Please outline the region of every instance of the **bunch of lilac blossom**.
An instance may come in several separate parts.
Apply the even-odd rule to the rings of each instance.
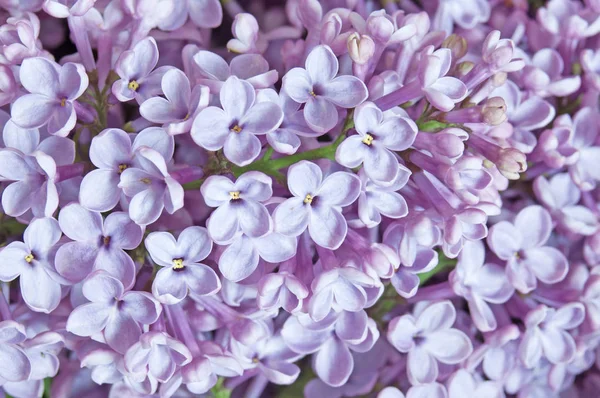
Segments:
[[[19,398],[227,397],[518,398],[584,398],[597,396],[600,385],[600,1],[386,0],[0,0],[0,396]]]

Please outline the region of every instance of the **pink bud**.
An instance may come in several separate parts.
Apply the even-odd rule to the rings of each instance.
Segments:
[[[483,118],[484,122],[490,125],[494,126],[504,123],[508,118],[506,112],[507,107],[505,102],[502,97],[493,97],[488,99],[482,109]]]

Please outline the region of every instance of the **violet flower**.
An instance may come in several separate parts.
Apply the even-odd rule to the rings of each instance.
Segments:
[[[541,206],[528,206],[518,213],[513,223],[502,221],[492,226],[487,239],[488,244],[494,253],[501,259],[507,261],[506,273],[510,281],[517,290],[522,293],[528,293],[537,287],[537,279],[548,284],[556,283],[564,279],[568,270],[568,263],[566,258],[558,249],[544,245],[548,240],[552,231],[552,219],[549,213]]]
[[[138,166],[136,159],[138,149],[142,147],[149,147],[157,151],[166,159],[171,159],[174,149],[174,140],[161,128],[152,127],[143,130],[137,134],[132,144],[129,135],[120,129],[106,129],[92,139],[90,150],[90,160],[99,169],[93,170],[86,175],[81,183],[79,198],[80,203],[89,210],[101,212],[108,211],[115,207],[121,198],[122,190],[119,185],[121,175],[126,169]]]
[[[217,275],[210,267],[199,262],[206,258],[212,249],[212,243],[205,228],[193,226],[185,229],[178,236],[177,240],[168,232],[153,232],[149,234],[144,243],[153,261],[162,268],[157,273],[152,285],[152,291],[155,297],[163,303],[172,305],[178,303],[187,296],[188,291],[199,296],[211,295],[220,290],[221,284]]]
[[[448,278],[453,290],[456,294],[465,298],[468,302],[470,314],[476,327],[483,332],[488,332],[496,329],[497,322],[492,309],[488,303],[495,304],[504,304],[514,293],[514,289],[507,278],[504,269],[496,264],[488,263],[484,264],[485,258],[485,249],[481,241],[468,242],[464,245],[455,269],[451,273]]]
[[[411,146],[417,134],[418,129],[416,125],[411,119],[397,115],[385,117],[383,112],[374,104],[370,102],[365,102],[356,108],[354,115],[354,125],[358,134],[348,137],[341,143],[336,152],[336,161],[342,165],[351,168],[355,168],[363,164],[365,172],[369,178],[379,183],[388,184],[392,182],[400,170],[398,160],[393,151],[403,151]]]
[[[196,143],[207,150],[214,151],[222,148],[226,157],[235,164],[239,166],[245,166],[257,158],[261,149],[261,144],[257,135],[263,135],[275,130],[281,123],[283,119],[283,112],[279,106],[270,102],[263,102],[255,103],[255,92],[253,87],[247,82],[232,76],[227,79],[220,92],[220,101],[223,109],[213,106],[203,109],[194,120],[191,133],[192,137]]]
[[[581,76],[562,77],[564,69],[564,61],[558,52],[553,49],[546,48],[535,53],[531,61],[531,65],[527,65],[523,68],[522,75],[522,81],[526,88],[532,91],[538,96],[543,98],[548,96],[565,97],[570,95],[579,90],[581,83]]]
[[[56,270],[60,275],[74,284],[83,281],[92,271],[103,270],[112,276],[120,280],[126,288],[132,287],[135,280],[136,267],[132,259],[124,250],[133,250],[141,243],[143,233],[142,229],[131,220],[125,212],[115,212],[108,215],[104,221],[100,214],[87,210],[76,202],[61,208],[58,219],[62,231],[69,238],[75,242],[67,242],[59,248],[56,254]]]
[[[141,168],[127,168],[122,172],[118,187],[122,189],[124,194],[132,199],[129,204],[129,217],[139,225],[146,225],[155,222],[159,217],[164,209],[171,214],[183,207],[183,198],[184,194],[183,187],[168,172],[165,158],[156,150],[143,146],[137,150],[137,161]]]
[[[439,371],[438,362],[446,364],[456,364],[467,358],[473,351],[472,343],[468,337],[461,331],[452,327],[456,319],[456,312],[451,302],[447,301],[441,301],[430,305],[415,316],[408,314],[393,319],[390,323],[388,330],[388,340],[399,352],[408,353],[407,366],[408,377],[412,384],[418,384],[431,383],[437,379]]]
[[[526,330],[519,348],[519,355],[526,367],[532,368],[538,364],[542,355],[555,364],[569,362],[575,354],[575,342],[573,338],[567,331],[575,328],[583,322],[585,311],[584,306],[580,303],[569,303],[557,309],[549,308],[542,304],[527,314],[525,320]]]
[[[408,206],[405,199],[398,191],[407,184],[410,174],[410,170],[403,166],[399,165],[398,173],[389,186],[385,186],[379,185],[369,179],[365,171],[361,169],[358,174],[361,181],[361,192],[358,198],[358,213],[360,221],[368,228],[372,228],[380,224],[382,220],[382,215],[386,217],[396,219],[404,217],[408,214]]]
[[[0,322],[0,357],[5,365],[0,367],[0,379],[3,383],[10,382],[16,382],[26,380],[31,376],[32,368],[30,360],[22,348],[17,345],[27,339],[26,332],[24,326],[12,320],[4,320]]]
[[[200,189],[207,205],[211,207],[217,207],[206,224],[211,237],[217,243],[229,243],[241,231],[247,236],[257,238],[265,235],[270,231],[272,222],[268,211],[263,202],[269,199],[272,195],[272,180],[264,173],[252,171],[243,174],[234,183],[228,178],[221,176],[209,176]]]
[[[120,79],[113,83],[112,88],[112,92],[119,101],[125,102],[134,99],[140,104],[149,98],[160,93],[160,86],[162,77],[171,67],[160,67],[153,71],[158,62],[159,55],[156,41],[151,37],[147,37],[136,44],[132,50],[124,51],[119,57],[116,63],[115,69]]]
[[[12,242],[0,251],[0,280],[6,282],[11,281],[19,277],[19,283],[23,299],[32,311],[49,313],[57,308],[62,297],[61,286],[59,282],[60,278],[53,268],[53,249],[61,237],[62,233],[57,221],[51,218],[39,218],[32,221],[23,234],[23,242],[18,241]]]
[[[111,348],[123,355],[130,347],[138,341],[142,333],[141,325],[146,325],[154,323],[160,315],[162,308],[149,293],[136,291],[126,291],[120,281],[100,269],[91,274],[83,284],[82,293],[90,302],[79,306],[72,311],[68,318],[66,325],[66,330],[78,336],[101,336]]]
[[[22,128],[35,128],[46,126],[50,134],[66,137],[74,127],[77,119],[74,101],[82,95],[88,86],[88,77],[83,66],[79,64],[67,63],[61,66],[44,58],[29,58],[24,60],[20,70],[20,82],[29,93],[17,99],[13,105],[11,111],[12,120]]]
[[[164,30],[174,30],[179,28],[184,25],[188,17],[197,26],[201,28],[215,28],[222,24],[223,13],[221,3],[217,0],[183,0],[174,2],[174,8],[165,19],[161,21],[160,28]]]
[[[551,177],[550,182],[543,176],[537,177],[533,185],[534,191],[539,201],[548,209],[555,220],[559,223],[559,227],[564,228],[572,233],[584,235],[588,236],[594,234],[599,229],[599,222],[595,214],[591,210],[584,206],[577,204],[580,202],[581,192],[572,180],[569,174],[565,173],[560,173]]]
[[[219,55],[209,51],[199,50],[193,57],[193,64],[191,64],[188,75],[195,76],[197,83],[210,87],[211,93],[219,93],[224,83],[231,76],[235,76],[250,83],[256,89],[264,89],[269,87],[276,83],[279,77],[277,70],[269,70],[269,64],[260,54],[241,54],[231,59],[229,64]]]
[[[302,161],[291,166],[288,172],[288,186],[290,191],[294,196],[281,204],[274,210],[273,217],[276,231],[289,236],[298,236],[308,228],[311,238],[319,245],[325,248],[336,249],[342,244],[347,232],[347,223],[341,212],[341,208],[352,204],[358,197],[360,193],[360,180],[353,174],[342,172],[333,173],[324,179],[320,168],[312,162]]]
[[[161,81],[161,87],[166,99],[161,97],[152,97],[143,102],[140,107],[140,114],[146,119],[155,123],[161,123],[166,130],[171,135],[182,134],[190,131],[193,121],[202,108],[207,107],[209,100],[209,91],[208,87],[197,85],[192,90],[188,79],[183,72],[177,69],[171,69],[164,74]]]
[[[346,108],[353,108],[365,101],[368,95],[365,84],[354,76],[338,76],[339,64],[336,56],[328,46],[316,46],[310,53],[306,59],[305,68],[293,68],[284,76],[282,89],[296,102],[304,104],[304,116],[308,125],[317,132],[324,133],[332,129],[338,122],[338,112],[337,107]]]

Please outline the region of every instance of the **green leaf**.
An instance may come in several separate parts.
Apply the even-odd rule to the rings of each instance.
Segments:
[[[230,398],[231,392],[230,390],[225,387],[224,386],[224,378],[220,377],[217,382],[216,384],[211,390],[215,398]]]

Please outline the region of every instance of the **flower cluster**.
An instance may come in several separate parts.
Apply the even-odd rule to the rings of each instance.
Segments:
[[[137,397],[305,397],[454,398],[472,397],[569,398],[598,396],[600,379],[600,1],[374,0],[289,0],[285,1],[205,0],[0,0],[0,394],[16,398]]]

